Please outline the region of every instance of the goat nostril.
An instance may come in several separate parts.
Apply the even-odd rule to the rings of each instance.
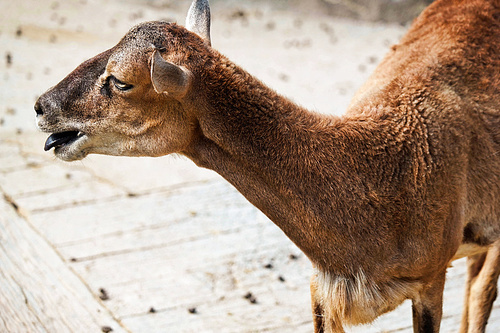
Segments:
[[[37,101],[35,104],[34,109],[36,113],[37,116],[39,116],[43,115],[43,111],[40,103]]]

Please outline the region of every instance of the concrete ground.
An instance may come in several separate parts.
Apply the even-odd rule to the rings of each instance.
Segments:
[[[198,168],[182,157],[134,158],[91,156],[80,162],[62,163],[42,149],[46,136],[35,129],[33,105],[38,95],[59,81],[81,62],[114,45],[132,25],[145,20],[169,19],[183,23],[189,1],[158,0],[94,1],[17,0],[0,2],[0,279],[0,332],[312,332],[308,284],[311,267],[306,257],[266,218],[218,175]],[[282,94],[315,111],[341,114],[350,98],[380,60],[390,45],[396,42],[406,30],[404,26],[372,24],[336,19],[322,14],[316,6],[285,6],[278,2],[241,2],[226,0],[212,0],[212,42],[215,47]],[[457,332],[463,295],[464,261],[459,261],[449,270],[442,332]],[[354,328],[350,332],[411,332],[411,310],[408,302],[371,325]],[[497,332],[500,328],[500,305],[497,301],[487,332]]]

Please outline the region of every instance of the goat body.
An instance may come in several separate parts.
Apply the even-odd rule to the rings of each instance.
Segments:
[[[230,182],[251,202],[266,214],[310,258],[316,270],[310,282],[316,332],[343,332],[343,326],[370,322],[408,299],[413,301],[414,331],[419,332],[438,332],[442,314],[442,295],[447,267],[453,259],[468,256],[469,268],[462,332],[476,332],[484,330],[496,293],[496,285],[500,267],[500,1],[438,0],[422,13],[399,44],[394,46],[369,80],[354,98],[345,115],[341,118],[311,113],[279,95],[210,47],[208,2],[195,0],[190,17],[188,29],[164,22],[148,22],[135,27],[113,48],[82,64],[59,84],[40,97],[35,106],[39,128],[54,134],[46,145],[47,150],[54,147],[57,156],[65,160],[81,159],[90,153],[137,156],[156,156],[177,153],[187,156],[200,166],[215,170]]]

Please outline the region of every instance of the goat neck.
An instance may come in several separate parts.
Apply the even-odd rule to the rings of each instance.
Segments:
[[[366,117],[344,119],[312,113],[298,106],[270,89],[222,56],[204,71],[203,80],[195,97],[186,96],[186,105],[197,113],[199,124],[199,136],[185,153],[200,166],[215,170],[230,182],[250,201],[260,209],[284,231],[309,257],[315,265],[340,274],[355,274],[360,265],[373,272],[376,261],[361,262],[365,256],[361,254],[378,252],[371,242],[369,250],[357,241],[361,235],[382,240],[387,237],[374,237],[373,233],[386,232],[385,228],[371,228],[363,212],[377,200],[376,195],[358,175],[372,173],[374,181],[383,177],[374,165],[377,161],[371,152],[358,148],[380,145],[374,132],[383,131],[383,127]],[[357,262],[351,262],[349,258],[357,258]]]

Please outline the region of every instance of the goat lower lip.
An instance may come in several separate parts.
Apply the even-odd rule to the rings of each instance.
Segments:
[[[46,141],[44,146],[44,150],[47,151],[54,147],[57,147],[62,146],[71,142],[78,138],[81,134],[79,131],[67,131],[65,132],[55,133],[49,136]]]

